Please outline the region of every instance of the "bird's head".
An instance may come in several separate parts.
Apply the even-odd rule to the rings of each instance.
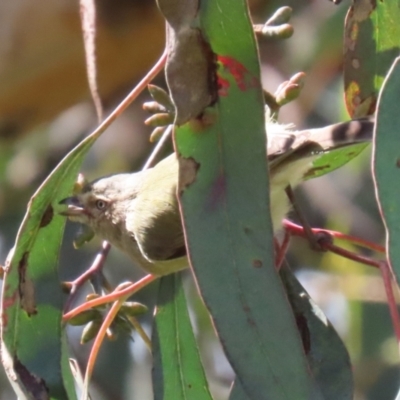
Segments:
[[[139,186],[140,174],[119,174],[102,178],[86,184],[82,188],[77,194],[66,198],[60,201],[60,204],[66,205],[67,209],[62,211],[61,215],[67,216],[70,220],[90,226],[98,234],[102,231],[106,230],[112,225],[117,225],[125,219],[127,209],[136,196]]]

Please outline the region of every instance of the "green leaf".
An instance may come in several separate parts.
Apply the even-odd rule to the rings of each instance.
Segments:
[[[14,249],[7,262],[2,295],[2,341],[3,363],[15,391],[23,398],[40,398],[48,393],[50,400],[76,399],[73,379],[69,365],[65,333],[61,325],[63,309],[63,299],[57,267],[58,255],[66,218],[57,215],[57,207],[60,200],[70,195],[80,166],[85,155],[102,131],[98,130],[90,135],[65,157],[38,189],[29,202],[27,212],[18,232]]]
[[[352,373],[349,355],[345,346],[341,339],[322,311],[313,301],[291,271],[287,265],[281,268],[280,274],[285,285],[289,300],[292,306],[303,341],[303,346],[307,356],[311,370],[315,379],[321,390],[324,400],[352,400],[354,390]]]
[[[394,62],[383,85],[378,102],[373,151],[373,171],[376,189],[377,198],[385,224],[388,259],[397,278],[397,282],[400,282],[400,194],[400,187],[398,183],[400,180],[400,137],[399,133],[400,119],[399,97],[400,89],[400,58],[397,58]]]
[[[283,266],[280,271],[280,275],[285,286],[287,294],[296,318],[297,324],[301,333],[303,341],[303,346],[307,356],[312,373],[321,390],[324,400],[349,400],[353,399],[354,385],[352,371],[348,352],[343,342],[331,324],[327,319],[320,308],[316,305],[291,271],[288,266]],[[229,400],[248,400],[247,396],[238,380],[236,380],[231,392]]]
[[[329,152],[324,154],[313,162],[313,167],[309,170],[305,176],[305,179],[311,179],[319,177],[331,172],[339,168],[360,154],[370,143],[360,143],[347,147],[343,147]]]
[[[152,339],[153,347],[153,387],[155,400],[212,400],[194,336],[187,308],[185,296],[181,280],[181,274],[177,273],[161,278],[157,304],[157,309],[154,322]]]
[[[274,268],[274,252],[270,216],[263,103],[257,49],[245,1],[219,0],[221,1],[202,1],[200,15],[204,36],[208,41],[217,60],[217,79],[219,83],[219,99],[215,105],[207,109],[202,117],[175,130],[176,147],[180,157],[180,196],[189,257],[203,298],[210,312],[225,352],[249,399],[317,399],[322,398],[312,379],[294,318],[280,279]]]
[[[400,53],[400,25],[396,21],[400,21],[400,6],[398,1],[377,1],[367,0],[353,3],[347,15],[345,30],[345,48],[344,69],[345,91],[346,104],[348,111],[352,117],[358,117],[368,115],[374,112],[379,91],[385,77],[394,59]]]

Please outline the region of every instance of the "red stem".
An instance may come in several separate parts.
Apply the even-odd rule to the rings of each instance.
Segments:
[[[82,304],[70,311],[63,316],[63,321],[65,322],[77,315],[83,311],[90,309],[94,307],[116,301],[122,297],[128,295],[130,296],[149,284],[159,278],[159,276],[149,274],[144,277],[138,281],[129,285],[123,289],[119,290],[117,289],[113,292],[109,294],[103,296],[89,301]]]
[[[397,340],[399,346],[400,344],[400,320],[396,302],[393,290],[392,281],[392,274],[388,264],[386,261],[381,261],[379,268],[382,275],[383,283],[384,281],[384,286],[388,301],[389,310],[391,317],[395,333]]]
[[[322,249],[327,250],[344,257],[379,269],[381,273],[387,298],[389,310],[394,330],[399,347],[400,345],[400,319],[394,294],[392,282],[395,281],[392,279],[393,275],[386,261],[378,260],[374,260],[368,257],[357,254],[335,245],[327,240],[321,240],[320,243]],[[314,229],[311,230],[313,234],[320,234],[322,233],[331,237],[347,241],[352,243],[381,253],[385,253],[385,248],[370,242],[348,235],[339,232],[322,229]],[[303,227],[288,220],[284,220],[283,225],[289,235],[307,237],[307,234]]]
[[[275,266],[277,270],[278,271],[279,271],[281,267],[288,249],[290,241],[291,234],[290,236],[290,234],[286,229],[285,234],[282,243],[283,244],[279,244],[277,240],[275,241],[276,253]]]
[[[379,245],[359,238],[336,231],[329,230],[318,228],[312,228],[311,231],[315,234],[326,234],[334,238],[347,241],[360,246],[366,248],[382,253],[385,253],[385,247]],[[291,235],[304,237],[305,236],[303,227],[285,219],[283,222],[283,227],[290,232]]]

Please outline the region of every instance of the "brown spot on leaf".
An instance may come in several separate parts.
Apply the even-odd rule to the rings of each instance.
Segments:
[[[320,172],[325,170],[331,168],[330,164],[326,164],[326,165],[311,168],[305,175],[304,173],[304,178],[310,178],[316,175]]]
[[[18,266],[19,281],[19,285],[18,287],[21,304],[21,307],[26,311],[29,316],[33,315],[37,313],[35,299],[34,289],[34,285],[32,281],[27,274],[28,260],[29,253],[25,252]]]
[[[14,368],[15,372],[23,384],[26,391],[31,395],[28,397],[37,400],[50,400],[49,392],[44,380],[34,374],[30,371],[22,364],[18,358],[14,358]]]
[[[40,224],[40,228],[42,228],[46,226],[51,222],[54,215],[54,211],[52,206],[53,205],[49,204],[44,213],[41,220]]]
[[[253,262],[253,267],[257,268],[261,268],[262,266],[262,261],[258,259],[254,259]]]
[[[397,159],[396,164],[397,167],[400,168],[400,159]]]
[[[250,326],[256,326],[256,323],[252,317],[251,310],[251,308],[247,305],[243,305],[243,310],[247,315],[247,321]]]
[[[243,311],[247,313],[250,312],[250,307],[248,306],[243,306]]]
[[[213,89],[215,77],[215,56],[210,45],[203,36],[201,31],[195,27],[198,9],[198,0],[191,1],[181,0],[176,1],[158,0],[158,6],[167,21],[167,37],[168,59],[166,65],[166,75],[171,97],[175,105],[176,115],[175,124],[181,125],[200,115],[206,107],[216,101],[216,94]]]
[[[360,0],[362,1],[355,2],[355,4],[351,7],[353,11],[353,12],[352,16],[355,21],[362,22],[368,19],[372,13],[376,8],[376,0]]]
[[[200,167],[200,163],[196,162],[194,158],[190,157],[189,158],[179,157],[179,192],[181,192],[192,184],[196,179],[197,173]]]
[[[200,133],[203,131],[207,129],[216,123],[218,116],[217,112],[212,108],[208,108],[203,111],[201,115],[196,118],[189,121],[189,125],[192,131],[196,133]]]

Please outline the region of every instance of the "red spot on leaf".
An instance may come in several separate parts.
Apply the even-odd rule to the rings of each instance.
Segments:
[[[2,302],[2,310],[1,321],[3,329],[7,327],[8,321],[8,316],[6,312],[6,311],[9,307],[13,306],[16,300],[18,295],[16,291],[11,295],[13,296],[9,297],[3,297]],[[5,294],[8,290],[7,286],[4,290]]]
[[[208,205],[211,210],[215,208],[216,208],[217,205],[221,203],[221,200],[225,198],[226,187],[225,176],[221,173],[214,182],[213,186],[212,187],[209,199]]]
[[[223,96],[223,97],[227,96],[229,91],[228,90],[230,86],[230,84],[228,80],[223,78],[220,76],[219,75],[217,79],[218,87],[218,92],[219,96]]]
[[[218,61],[223,67],[233,78],[238,87],[241,91],[245,91],[251,88],[259,87],[259,81],[258,77],[252,75],[244,65],[232,57],[218,55]],[[226,79],[218,75],[218,82],[220,90],[219,94],[223,96],[228,95],[227,90],[230,86]]]

